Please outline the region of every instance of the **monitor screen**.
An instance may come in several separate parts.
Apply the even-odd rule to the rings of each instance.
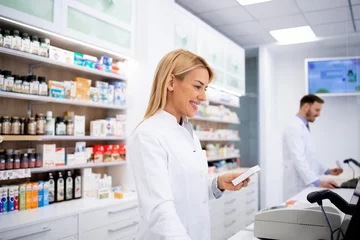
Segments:
[[[354,57],[350,58],[324,59],[306,59],[305,62],[307,77],[306,75],[307,90],[309,94],[319,94],[330,95],[334,94],[355,95],[360,95],[360,57]]]

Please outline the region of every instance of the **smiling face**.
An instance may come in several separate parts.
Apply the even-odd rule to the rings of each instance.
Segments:
[[[313,104],[307,104],[303,107],[305,107],[306,116],[306,120],[309,122],[314,122],[316,118],[320,116],[320,113],[322,109],[323,104],[318,102],[314,102]]]
[[[198,67],[188,72],[182,80],[177,79],[173,74],[168,86],[168,94],[167,103],[165,109],[175,116],[178,120],[179,123],[181,116],[185,116],[190,118],[194,116],[198,108],[198,106],[201,102],[206,100],[206,96],[205,92],[207,87],[209,83],[209,73],[206,68]]]

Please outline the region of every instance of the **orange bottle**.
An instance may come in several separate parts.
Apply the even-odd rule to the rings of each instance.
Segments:
[[[26,210],[31,209],[32,207],[32,203],[33,199],[32,194],[33,193],[32,190],[32,183],[26,183],[26,195],[25,193],[26,197]]]
[[[38,208],[38,183],[32,183],[32,206],[33,210],[34,208]]]

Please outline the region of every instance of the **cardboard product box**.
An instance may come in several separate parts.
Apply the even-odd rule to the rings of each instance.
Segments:
[[[55,166],[55,162],[54,162],[56,155],[56,145],[54,144],[40,144],[38,145],[37,146],[37,151],[40,156],[42,160],[43,167],[51,167]]]

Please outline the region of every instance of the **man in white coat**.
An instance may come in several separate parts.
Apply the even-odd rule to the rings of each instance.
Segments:
[[[340,168],[328,169],[323,166],[316,155],[316,147],[311,135],[311,132],[309,126],[309,122],[313,123],[318,116],[319,118],[324,101],[316,95],[309,94],[303,97],[300,102],[300,109],[298,113],[291,122],[285,129],[283,136],[283,149],[284,187],[283,192],[285,201],[295,195],[308,186],[314,186],[332,189],[339,186],[333,181],[320,181],[320,176],[324,174],[339,175],[344,171]]]

